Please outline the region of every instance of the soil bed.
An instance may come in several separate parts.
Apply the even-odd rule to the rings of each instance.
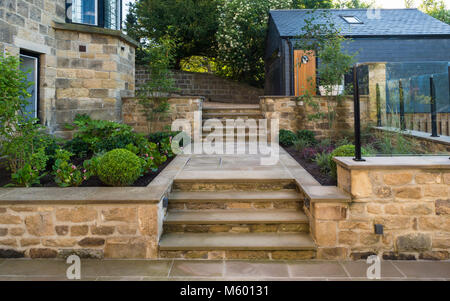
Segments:
[[[328,186],[336,186],[338,182],[334,178],[327,174],[325,174],[320,171],[320,167],[314,162],[309,161],[303,158],[300,153],[293,148],[295,147],[284,147],[284,148],[296,161],[316,179],[321,185]]]
[[[174,157],[166,159],[168,160],[160,166],[157,171],[148,173],[139,178],[131,187],[144,187],[148,185],[174,158]],[[10,182],[10,172],[5,168],[6,161],[0,161],[0,187],[2,187]],[[93,176],[83,183],[78,187],[107,187],[108,185],[103,184],[97,176]],[[36,187],[57,187],[59,186],[55,183],[53,175],[48,174],[40,179],[41,186]]]

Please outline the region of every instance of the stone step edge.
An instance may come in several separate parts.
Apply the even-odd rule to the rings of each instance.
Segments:
[[[308,218],[303,212],[296,210],[284,210],[280,209],[264,210],[233,210],[210,210],[206,211],[190,210],[169,210],[165,220],[164,219],[164,224],[190,224],[188,225],[198,224],[207,225],[212,224],[216,225],[227,224],[300,224],[308,224],[309,222]],[[285,218],[261,219],[257,219],[258,214],[261,214],[262,212],[277,215],[284,213],[295,213],[298,215],[296,219],[290,218]],[[247,214],[256,216],[253,218],[242,219],[238,218],[232,218],[237,213],[232,211],[239,211],[239,213],[245,212]],[[220,220],[209,218],[212,213],[216,214],[220,213],[221,215],[228,216],[228,218]],[[193,214],[193,218],[177,219],[173,220],[173,216],[176,216],[181,213],[185,215]],[[201,219],[197,217],[199,215],[205,215]]]
[[[266,245],[262,246],[237,245],[233,246],[216,246],[208,245],[207,239],[214,236],[216,238],[222,236],[236,236],[237,239],[242,238],[246,241],[249,237],[268,236],[267,233],[242,233],[230,234],[214,233],[208,234],[200,233],[166,233],[168,234],[163,234],[159,242],[159,251],[173,251],[196,250],[240,250],[244,251],[259,250],[263,251],[288,250],[316,250],[316,246],[309,233],[298,233],[294,234],[290,233],[276,233],[275,236],[293,236],[302,237],[308,240],[310,244],[301,246],[297,245],[287,245],[270,246]],[[171,238],[171,236],[180,237],[178,236],[188,237],[205,236],[202,240],[202,245],[187,245],[167,246],[165,242],[167,237]],[[274,234],[270,233],[269,235],[273,236]]]
[[[289,190],[283,191],[281,190],[274,193],[266,192],[260,192],[265,196],[261,197],[250,197],[251,195],[260,191],[249,192],[245,191],[240,192],[234,191],[207,192],[173,191],[169,196],[169,202],[178,202],[195,201],[199,202],[203,201],[207,202],[216,201],[225,201],[234,202],[238,201],[255,202],[280,201],[303,201],[302,195],[296,192]],[[285,196],[280,197],[279,194],[283,194],[285,191]],[[213,197],[209,196],[213,193]]]

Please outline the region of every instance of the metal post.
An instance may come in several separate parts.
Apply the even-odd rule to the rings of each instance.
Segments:
[[[353,68],[354,93],[354,119],[355,141],[355,158],[352,160],[359,161],[365,161],[361,156],[361,141],[360,126],[361,128],[360,119],[360,105],[359,88],[357,74],[357,66],[356,64]]]
[[[401,80],[399,80],[399,93],[400,119],[400,130],[402,131],[406,130],[405,116],[404,101],[404,97],[403,88]]]
[[[376,87],[376,99],[377,117],[377,126],[380,127],[382,126],[381,115],[381,101],[379,84],[377,82]]]
[[[438,133],[437,132],[437,116],[436,109],[437,111],[436,104],[436,100],[435,87],[433,77],[432,75],[430,78],[430,90],[431,102],[430,100],[431,106],[431,127],[432,133],[431,137],[439,137]]]

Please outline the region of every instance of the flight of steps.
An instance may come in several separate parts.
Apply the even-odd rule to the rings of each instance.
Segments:
[[[211,119],[217,119],[221,121],[224,127],[224,132],[222,136],[223,142],[226,142],[227,130],[226,120],[234,120],[241,119],[245,121],[249,119],[254,119],[256,122],[255,127],[250,127],[238,126],[233,128],[231,132],[235,142],[248,142],[250,136],[254,136],[258,134],[257,130],[258,124],[258,120],[263,118],[259,105],[251,105],[247,104],[243,105],[236,104],[232,106],[228,104],[211,106],[205,104],[202,110],[202,123],[203,127],[202,138],[205,142],[207,136],[211,134],[214,130],[214,128],[210,131],[204,127],[206,122]],[[236,139],[236,134],[241,131],[245,132],[245,138],[241,141]],[[212,135],[208,140],[212,140],[216,136]]]
[[[160,240],[160,257],[165,258],[233,259],[308,259],[315,258],[315,245],[310,236],[308,219],[302,211],[303,204],[300,196],[291,180],[256,180],[252,181],[232,180],[175,180],[169,199],[168,212],[163,225],[164,232]]]

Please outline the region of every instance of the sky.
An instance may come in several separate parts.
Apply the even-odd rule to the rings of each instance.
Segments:
[[[378,6],[382,8],[405,8],[404,1],[405,0],[376,0],[376,4],[377,8]],[[124,17],[126,16],[127,12],[127,6],[126,4],[130,2],[134,2],[134,0],[123,0],[123,6]],[[444,0],[448,8],[450,8],[450,0]],[[423,0],[415,0],[416,6],[418,6],[422,1]]]

